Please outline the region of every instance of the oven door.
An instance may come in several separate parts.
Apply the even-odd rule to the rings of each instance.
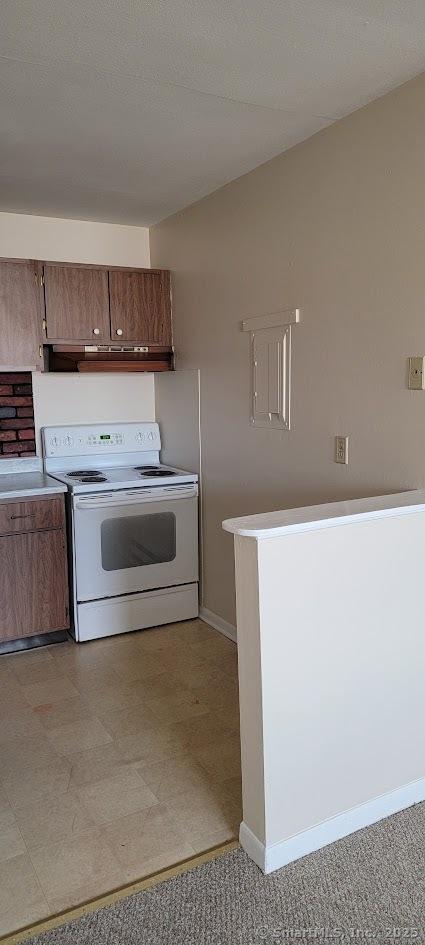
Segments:
[[[76,596],[78,602],[94,600],[147,590],[194,582],[198,581],[197,485],[140,490],[129,490],[113,493],[78,496],[74,498],[74,549]]]

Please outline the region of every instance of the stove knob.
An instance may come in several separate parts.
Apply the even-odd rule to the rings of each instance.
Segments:
[[[73,445],[73,439],[70,435],[66,435],[64,438],[63,442],[65,446],[70,447]]]

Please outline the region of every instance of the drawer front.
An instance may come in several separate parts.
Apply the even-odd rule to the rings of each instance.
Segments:
[[[62,495],[54,498],[42,499],[38,498],[21,501],[16,501],[0,504],[0,535],[7,535],[39,530],[63,527],[64,521],[64,503]]]

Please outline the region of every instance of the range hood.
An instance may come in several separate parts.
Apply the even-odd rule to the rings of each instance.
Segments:
[[[61,344],[49,346],[48,365],[50,371],[107,372],[143,372],[168,371],[173,369],[173,351],[168,347],[156,345],[148,346],[133,345],[129,344],[121,345],[110,344],[90,345]]]

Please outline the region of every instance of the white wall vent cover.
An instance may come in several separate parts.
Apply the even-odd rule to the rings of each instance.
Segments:
[[[250,368],[251,372],[251,425],[290,430],[291,362],[291,325],[300,322],[300,309],[293,309],[266,315],[253,317],[243,321],[242,330],[251,332]]]

